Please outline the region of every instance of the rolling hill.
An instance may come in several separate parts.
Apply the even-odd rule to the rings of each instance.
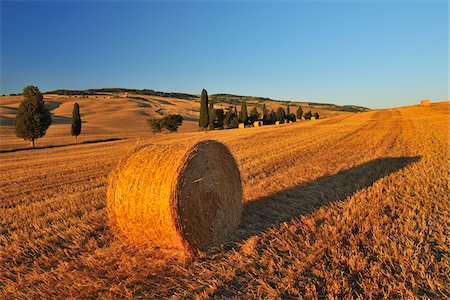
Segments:
[[[79,141],[115,138],[143,137],[152,135],[146,121],[150,117],[158,117],[162,114],[181,114],[184,120],[180,132],[198,131],[199,101],[198,96],[186,94],[157,92],[150,90],[111,89],[96,89],[94,90],[78,91],[58,90],[44,95],[47,107],[51,110],[53,121],[45,137],[37,140],[36,146],[58,145],[72,143],[73,139],[70,135],[70,128],[73,105],[76,101],[80,106],[80,110],[83,123]],[[0,97],[0,150],[4,150],[29,146],[27,142],[23,141],[15,136],[13,127],[16,111],[22,99],[21,95]],[[248,111],[255,106],[260,110],[264,102],[269,110],[282,106],[286,108],[287,103],[266,98],[227,95],[223,94],[209,97],[215,101],[215,108],[227,108],[231,105],[239,105],[243,99],[247,101]],[[367,109],[355,106],[343,107],[331,104],[307,103],[291,103],[291,112],[295,112],[298,105],[302,106],[304,111],[318,112],[321,118],[328,118],[333,116],[346,115]]]

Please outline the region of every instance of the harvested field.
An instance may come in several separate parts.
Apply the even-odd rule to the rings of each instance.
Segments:
[[[361,113],[311,122],[298,122],[289,126],[265,126],[255,129],[166,134],[99,143],[0,154],[0,298],[126,298],[130,297],[159,298],[174,296],[181,298],[233,297],[242,298],[325,298],[408,298],[425,297],[444,300],[450,296],[449,238],[448,167],[449,103],[436,103],[426,109],[417,106]],[[238,229],[226,241],[193,259],[185,260],[149,247],[137,247],[117,239],[109,226],[106,205],[107,176],[128,151],[141,144],[167,144],[193,139],[215,139],[227,145],[237,161],[242,177],[244,201],[242,220]]]

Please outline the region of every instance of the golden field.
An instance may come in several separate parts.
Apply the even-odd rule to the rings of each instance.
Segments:
[[[64,96],[53,94],[44,94],[45,103],[52,115],[52,124],[44,137],[36,141],[36,147],[63,145],[74,143],[74,139],[70,134],[73,105],[76,101],[80,106],[82,122],[82,133],[77,141],[81,142],[115,138],[139,138],[153,136],[146,121],[150,117],[156,117],[160,116],[154,111],[160,110],[165,114],[179,114],[183,116],[183,124],[178,131],[183,132],[198,131],[199,99],[189,100],[152,96],[130,94],[128,98],[120,94],[80,96]],[[23,100],[23,96],[1,96],[0,101],[0,150],[9,150],[19,148],[29,147],[29,142],[16,137],[14,131],[14,120],[19,104]],[[321,117],[327,117],[353,114],[348,112],[336,111],[325,105],[321,107],[312,106],[301,102],[305,114],[309,110],[319,113]],[[287,108],[284,103],[273,101],[265,101],[267,108],[276,110],[280,106]],[[214,108],[228,108],[230,104],[218,102]],[[249,113],[258,101],[250,101],[247,103]],[[291,112],[295,112],[297,107],[291,105]],[[260,114],[262,109],[258,108]]]
[[[134,122],[138,131],[131,134],[124,129],[133,119],[119,119],[124,115],[139,114],[131,105],[113,109],[99,104],[91,109],[80,101],[82,119],[88,121],[80,136],[84,139],[126,135],[128,139],[98,143],[0,153],[0,298],[165,298],[171,296],[175,298],[296,298],[319,299],[416,298],[445,299],[450,297],[449,220],[449,155],[449,102],[433,103],[431,107],[416,106],[333,116],[322,120],[300,122],[278,126],[205,132],[187,132],[153,135],[148,133],[144,118]],[[236,159],[242,176],[244,195],[243,219],[237,231],[216,247],[189,259],[180,258],[174,253],[161,253],[154,249],[134,246],[116,239],[107,221],[106,206],[106,186],[109,173],[122,158],[137,145],[170,143],[186,139],[216,139],[226,144]],[[36,143],[61,144],[72,142],[71,137],[60,137],[68,124],[51,126],[47,136]],[[11,134],[11,128],[6,126],[1,133],[3,150],[26,145]],[[53,113],[70,118],[72,103],[67,100],[54,109]],[[108,115],[110,127],[94,128],[92,120]],[[194,105],[186,102],[186,110],[193,109],[191,127],[196,127]],[[15,106],[16,99],[2,101],[2,108]],[[111,121],[111,114],[122,121]],[[94,116],[96,109],[106,110]]]

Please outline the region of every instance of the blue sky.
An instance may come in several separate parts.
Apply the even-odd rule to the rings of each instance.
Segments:
[[[73,1],[55,2],[1,1],[1,81],[0,94],[17,93],[26,85],[36,85],[43,91],[55,89],[81,89],[106,87],[146,88],[155,90],[199,93],[203,87],[210,93],[230,93],[296,101],[310,101],[361,105],[373,108],[392,107],[418,103],[420,99],[428,98],[435,101],[448,99],[448,19],[449,9],[447,1],[365,1],[361,2],[327,1],[263,1],[232,1],[228,2],[206,1],[159,2],[155,1]]]

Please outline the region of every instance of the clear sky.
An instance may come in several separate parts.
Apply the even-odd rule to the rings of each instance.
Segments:
[[[435,101],[448,99],[448,27],[449,3],[445,1],[364,1],[360,2],[328,1],[263,1],[231,1],[227,2],[207,1],[158,2],[154,1],[101,1],[27,2],[1,1],[1,94],[18,93],[27,85],[36,85],[43,91],[55,89],[81,89],[107,87],[144,88],[165,91],[199,93],[203,87],[210,93],[230,93],[296,101],[310,101],[360,105],[375,108],[400,106],[418,103],[420,99],[428,98]]]

